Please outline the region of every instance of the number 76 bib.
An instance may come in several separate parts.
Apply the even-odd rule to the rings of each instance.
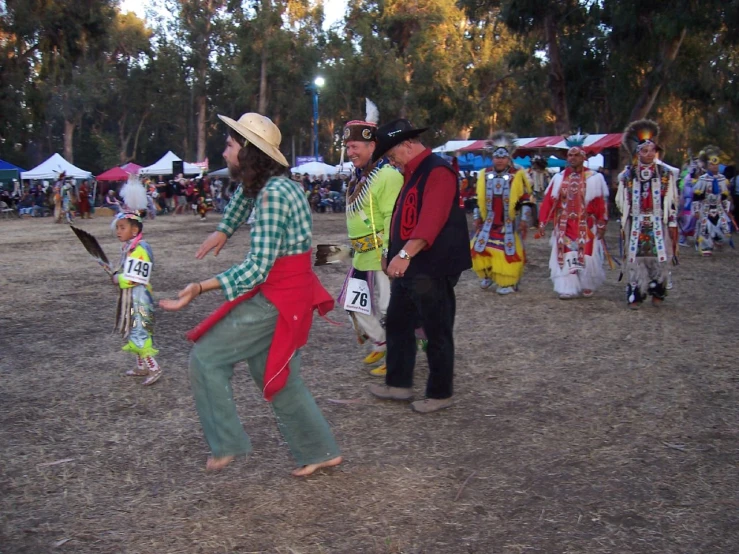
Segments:
[[[147,261],[131,257],[127,257],[123,268],[124,272],[123,275],[124,279],[137,283],[145,285],[149,283],[151,276],[153,264]]]
[[[367,282],[361,279],[350,278],[346,289],[344,307],[345,310],[361,313],[370,316],[372,311],[370,290]]]

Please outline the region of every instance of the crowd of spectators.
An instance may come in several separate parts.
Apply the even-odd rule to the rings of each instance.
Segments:
[[[293,180],[301,183],[303,187],[308,200],[314,212],[320,213],[335,212],[343,212],[345,208],[345,196],[349,175],[345,174],[330,176],[318,175],[320,176],[312,176],[306,173],[302,175],[296,174],[292,175]]]
[[[143,179],[150,201],[149,217],[167,214],[194,214],[205,220],[205,214],[209,211],[223,212],[237,184],[225,179],[212,179],[208,177],[186,178],[180,175],[166,180],[161,175],[155,179]],[[50,180],[34,181],[21,184],[16,182],[7,187],[0,187],[0,205],[5,212],[20,216],[42,217],[52,215],[54,211],[55,183]],[[95,184],[87,180],[69,180],[71,205],[72,212],[84,217],[97,208],[104,207],[109,209],[116,215],[124,207],[120,192],[124,182],[99,182]]]

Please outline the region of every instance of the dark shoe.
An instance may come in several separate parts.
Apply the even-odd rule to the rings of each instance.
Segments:
[[[422,413],[431,413],[453,406],[453,399],[451,398],[437,399],[427,398],[423,400],[416,401],[411,403],[411,407],[415,412]]]
[[[413,395],[413,390],[410,388],[405,388],[393,387],[383,384],[381,385],[371,385],[367,388],[371,394],[376,397],[385,400],[399,400],[403,401],[412,399]]]

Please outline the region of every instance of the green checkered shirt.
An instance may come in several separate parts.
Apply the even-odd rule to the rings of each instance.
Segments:
[[[245,197],[240,186],[226,208],[223,218],[217,229],[230,237],[247,218],[253,206],[254,210],[254,222],[251,228],[251,249],[242,263],[236,265],[216,276],[227,300],[232,300],[265,281],[277,258],[304,253],[310,250],[312,242],[312,222],[311,211],[302,188],[299,184],[285,177],[273,177],[267,183],[254,200]]]

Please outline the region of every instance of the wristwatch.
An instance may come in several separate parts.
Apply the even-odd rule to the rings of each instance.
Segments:
[[[401,259],[410,260],[411,258],[411,256],[403,249],[401,249],[398,254],[398,255]]]

